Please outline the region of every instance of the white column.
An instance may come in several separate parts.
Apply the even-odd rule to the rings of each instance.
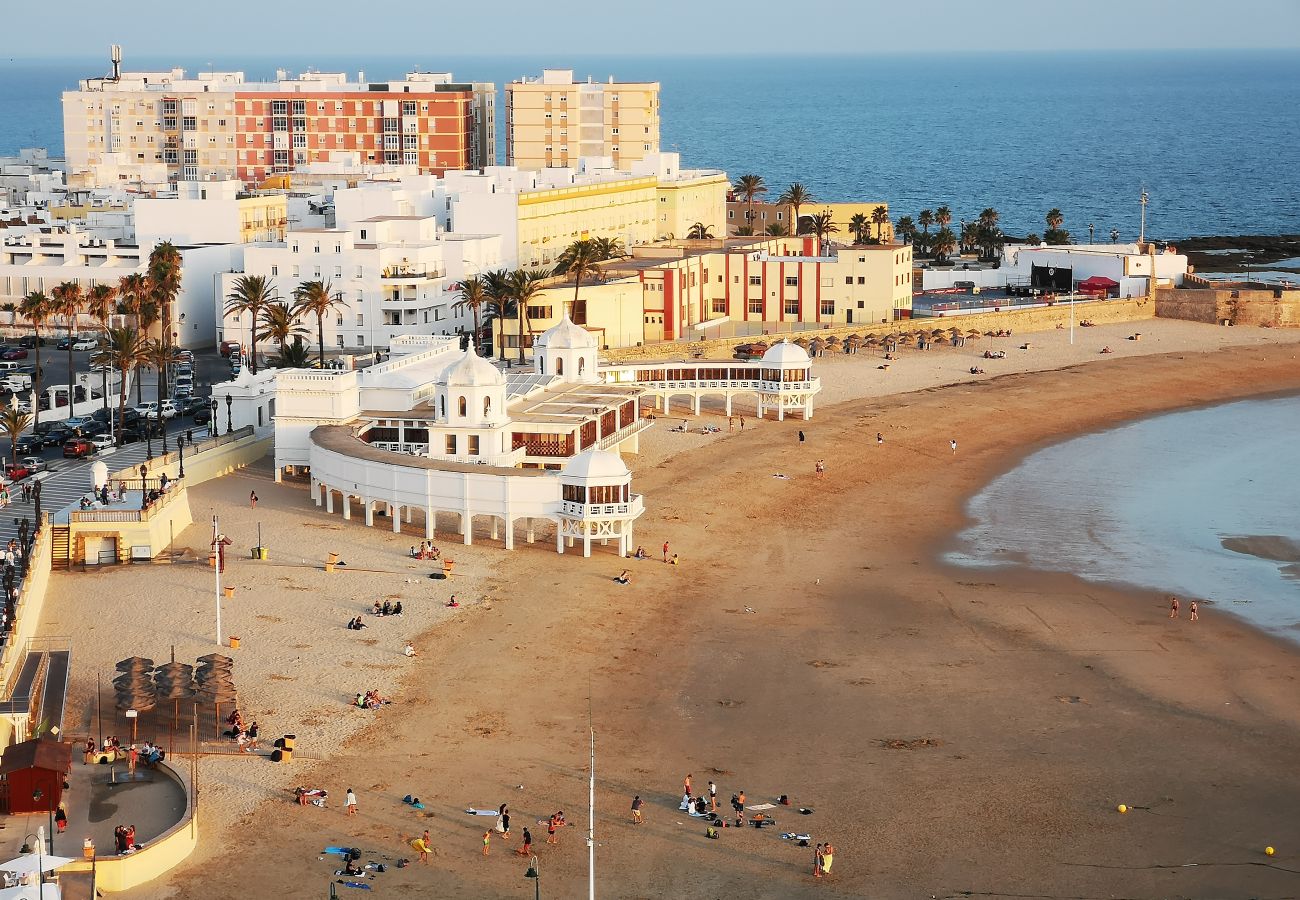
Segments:
[[[413,521],[413,508],[411,504],[407,504],[405,507],[405,520],[408,525]]]
[[[505,529],[504,539],[505,543],[505,549],[510,550],[514,550],[513,524],[513,520],[508,516],[504,519]]]
[[[332,514],[334,511],[333,490],[327,485],[323,483],[321,485],[322,492],[324,496],[327,513]]]
[[[472,515],[467,506],[462,514],[462,525],[463,543],[466,545],[472,545],[472,533],[473,529],[472,520]]]
[[[530,516],[526,521],[527,532],[526,539],[529,544],[533,544],[535,540],[534,521]]]
[[[693,405],[694,413],[696,416],[700,415],[701,409],[701,394],[695,393],[693,400]]]
[[[725,411],[727,416],[732,416],[732,395],[729,391],[725,396]]]
[[[495,540],[498,539],[499,531],[499,524],[497,516],[492,516],[491,521],[491,539]]]
[[[312,483],[312,493],[315,504],[318,508],[322,505],[323,500],[324,486],[313,478]]]
[[[394,533],[400,533],[402,529],[401,506],[394,506],[390,505],[390,516],[392,520],[392,529]],[[407,508],[409,513],[409,505]]]
[[[564,554],[565,550],[565,545],[563,524],[563,520],[557,520],[557,529],[556,542],[557,552],[560,554]]]
[[[666,416],[670,414],[671,410],[671,397],[668,393],[663,396],[663,411]]]
[[[278,484],[282,482],[282,467],[276,466],[274,473],[274,482]]]
[[[591,557],[591,540],[590,531],[584,522],[583,541],[583,553],[584,557]]]
[[[364,497],[363,500],[365,507],[365,514],[364,516],[366,527],[373,527],[374,515],[373,501],[368,497]]]
[[[425,509],[425,538],[431,540],[435,537],[436,521],[436,510],[430,506]]]
[[[803,411],[805,420],[810,420],[812,415],[813,405],[812,396],[807,396],[804,401],[804,407]]]
[[[350,520],[351,516],[351,495],[344,491],[342,494],[342,505],[343,503],[342,515],[345,520]]]

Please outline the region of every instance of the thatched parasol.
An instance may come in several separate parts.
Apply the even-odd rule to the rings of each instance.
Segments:
[[[835,346],[841,344],[841,340],[838,336],[832,335],[827,338],[826,342],[828,346]]]
[[[154,673],[154,680],[159,700],[173,702],[173,717],[172,728],[176,727],[179,714],[179,701],[193,698],[196,692],[193,674],[193,666],[174,661],[158,667]]]
[[[977,329],[971,329],[967,331],[966,336],[967,340],[978,340],[981,336],[981,332]]]
[[[121,672],[150,670],[154,668],[154,661],[150,659],[136,656],[119,661],[115,667],[117,671]]]
[[[809,340],[801,336],[795,339],[793,343],[801,347],[802,349],[807,350],[809,345]]]
[[[881,343],[881,340],[873,333],[866,335],[865,344],[872,347],[877,346]]]
[[[941,328],[936,328],[929,334],[935,338],[940,338],[944,337],[948,332]]]
[[[196,696],[200,701],[213,704],[214,708],[214,716],[215,734],[218,739],[221,735],[221,706],[227,704],[235,704],[237,700],[237,691],[232,683],[214,681],[200,686]]]

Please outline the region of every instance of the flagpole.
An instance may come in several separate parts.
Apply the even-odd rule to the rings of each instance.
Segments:
[[[213,542],[212,542],[214,557],[215,583],[216,637],[217,644],[221,646],[221,577],[222,549],[220,545],[218,516],[213,515]]]
[[[595,900],[595,871],[594,867],[595,859],[594,825],[595,793],[595,765],[594,756],[595,738],[594,727],[590,727],[590,770],[589,793],[589,830],[588,837],[589,859],[589,900]]]

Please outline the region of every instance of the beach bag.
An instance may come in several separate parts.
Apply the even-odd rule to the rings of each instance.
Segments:
[[[359,860],[362,854],[359,848],[350,848],[348,852],[348,859],[354,861]]]
[[[710,839],[719,839],[719,834],[718,829],[714,827],[707,827],[706,830],[706,837]]]

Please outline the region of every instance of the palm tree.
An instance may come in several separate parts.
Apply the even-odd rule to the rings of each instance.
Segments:
[[[603,237],[591,238],[591,243],[595,247],[598,261],[604,261],[622,258],[628,255],[622,241],[616,238]]]
[[[544,270],[527,270],[519,269],[510,273],[508,278],[510,299],[514,305],[519,325],[519,361],[522,366],[524,359],[524,336],[528,326],[527,306],[542,288],[542,282],[549,276]]]
[[[754,229],[752,225],[743,225],[737,227],[734,232],[735,236],[746,236],[744,237],[754,236]]]
[[[510,272],[504,269],[488,271],[483,277],[488,304],[488,324],[493,319],[503,319],[512,313],[510,282]],[[500,360],[505,361],[505,334],[503,321],[498,349]]]
[[[903,237],[905,243],[912,243],[917,231],[916,226],[913,220],[909,215],[900,217],[895,226],[895,232]]]
[[[1024,244],[1028,246],[1034,246],[1041,243],[1041,237],[1036,233],[1027,233],[1024,239]]]
[[[11,451],[13,464],[17,467],[17,442],[22,433],[33,421],[33,416],[20,412],[16,406],[9,405],[0,409],[0,428],[6,432],[11,442]]]
[[[149,256],[148,271],[154,301],[159,309],[161,321],[161,341],[164,346],[170,349],[173,343],[172,324],[173,306],[180,291],[182,275],[180,251],[167,240],[154,247]],[[169,373],[165,370],[159,372],[159,378],[165,382]]]
[[[860,244],[866,244],[865,232],[867,231],[868,223],[867,217],[861,213],[856,213],[850,218],[849,227],[854,236],[855,243]]]
[[[1063,229],[1064,217],[1061,211],[1057,208],[1053,208],[1046,214],[1045,219],[1049,229],[1044,233],[1044,241],[1050,245],[1069,244],[1070,240],[1069,232]]]
[[[143,344],[145,364],[153,368],[157,374],[157,400],[160,406],[166,397],[167,385],[165,374],[178,359],[175,349],[159,340],[144,339]]]
[[[118,279],[119,312],[134,316],[135,326],[142,336],[146,336],[158,319],[158,309],[153,290],[148,276],[138,273],[133,273]],[[137,404],[142,404],[142,381],[136,378]]]
[[[778,198],[777,203],[790,206],[792,211],[792,220],[791,229],[797,233],[798,225],[800,218],[800,210],[802,206],[815,202],[815,197],[802,183],[794,182]]]
[[[294,317],[310,314],[316,315],[318,326],[318,355],[320,366],[324,368],[325,362],[323,331],[323,317],[333,308],[343,302],[341,293],[333,290],[331,282],[315,280],[301,283],[294,291],[295,304],[293,310]]]
[[[106,331],[108,320],[116,308],[117,288],[106,284],[97,284],[92,287],[87,298],[87,310],[99,323],[101,331]]]
[[[250,371],[255,375],[257,371],[256,344],[257,337],[256,333],[262,310],[267,304],[279,301],[278,292],[265,276],[255,275],[244,275],[235,280],[231,294],[227,298],[225,313],[238,315],[242,322],[242,316],[246,313],[251,314],[252,324],[250,331],[252,335],[249,356]]]
[[[753,207],[756,198],[767,193],[768,189],[761,175],[747,174],[738,177],[732,188],[733,193],[738,196],[750,207],[745,213],[746,223],[752,230],[755,218]]]
[[[586,305],[579,302],[579,288],[584,277],[591,277],[599,273],[598,258],[601,250],[589,240],[578,240],[569,245],[559,258],[554,274],[559,275],[571,275],[574,280],[574,296],[570,317],[577,324],[586,324]]]
[[[957,237],[948,227],[943,227],[933,236],[932,247],[934,255],[938,260],[945,260],[948,254],[952,252],[957,246]]]
[[[460,299],[453,304],[452,309],[461,312],[467,309],[471,311],[474,321],[474,326],[472,334],[472,346],[477,354],[481,341],[481,319],[489,300],[485,281],[481,276],[475,275],[463,280],[459,287]]]
[[[306,333],[306,329],[297,321],[295,310],[286,303],[278,300],[264,305],[261,310],[260,329],[255,335],[255,341],[263,341],[270,340],[282,349],[293,336]]]
[[[1064,221],[1064,217],[1059,208],[1053,208],[1045,215],[1045,220],[1049,228],[1053,230],[1060,228]]]
[[[828,208],[814,215],[811,224],[812,232],[816,235],[818,243],[818,255],[821,255],[822,247],[830,234],[839,232],[838,226],[833,222],[833,212]]]
[[[85,302],[84,291],[78,282],[62,282],[52,289],[53,312],[64,318],[67,331],[68,345],[67,349],[68,359],[68,392],[69,416],[75,415],[74,402],[74,371],[72,347],[77,318]]]
[[[882,205],[878,205],[872,209],[871,218],[871,222],[877,226],[877,240],[883,243],[883,229],[884,225],[889,224],[889,218],[887,206]]]
[[[309,366],[310,360],[309,349],[300,336],[295,334],[291,342],[281,346],[279,355],[273,359],[277,368],[305,368]]]
[[[922,246],[924,251],[928,253],[930,244],[929,235],[929,228],[934,222],[934,214],[929,208],[921,210],[917,220],[922,229],[923,233]]]
[[[694,240],[706,240],[713,239],[713,235],[710,227],[700,222],[696,222],[690,228],[687,235],[687,239]]]
[[[1004,243],[1002,234],[998,226],[999,214],[994,208],[990,207],[981,211],[977,223],[977,238],[981,248],[981,253],[984,258],[991,259],[995,257],[998,250]]]
[[[111,328],[106,333],[104,345],[92,357],[92,364],[110,366],[118,371],[120,380],[117,439],[117,444],[121,447],[129,373],[149,363],[147,342],[140,337],[140,332],[134,327]]]
[[[948,206],[942,205],[936,210],[934,216],[935,223],[941,228],[947,228],[952,220],[952,212]]]
[[[777,222],[769,223],[764,230],[765,235],[776,237],[785,237],[790,235],[789,228],[785,222]]]
[[[32,292],[25,296],[19,306],[19,312],[26,318],[33,328],[34,338],[35,365],[31,395],[31,403],[36,425],[39,424],[41,377],[40,350],[42,340],[40,331],[52,313],[52,300],[40,292]]]

